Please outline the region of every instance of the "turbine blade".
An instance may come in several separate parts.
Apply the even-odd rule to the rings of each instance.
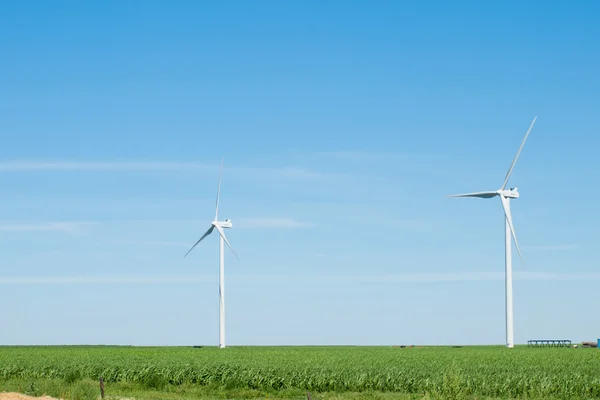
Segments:
[[[217,194],[216,201],[216,208],[215,221],[218,221],[218,212],[219,206],[220,190],[221,182],[222,178],[223,166],[224,157],[222,157],[220,168],[220,172],[219,177]]]
[[[503,184],[500,190],[504,190],[506,186],[511,175],[517,160],[532,129],[535,122],[536,122],[537,116],[535,116],[528,130],[527,131],[525,136],[511,165],[507,173]]]
[[[223,228],[217,224],[215,225],[214,225],[225,242],[236,257],[237,258],[239,259],[239,257],[235,251],[230,244],[228,240],[225,235]]]
[[[477,192],[462,194],[457,194],[455,195],[445,196],[450,198],[453,197],[470,197],[487,198],[491,198],[498,195],[499,194],[495,191],[489,191],[485,192]]]
[[[503,196],[500,196],[505,215],[505,217],[509,225],[511,232],[513,238],[520,258],[522,263],[523,262],[524,262],[516,236],[515,230],[513,225],[511,212],[509,206],[509,200]]]
[[[185,255],[184,258],[196,247],[199,243],[213,231],[214,227],[215,226],[211,226],[203,235],[192,247]]]

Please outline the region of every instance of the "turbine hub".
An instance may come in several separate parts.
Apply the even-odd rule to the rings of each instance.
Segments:
[[[517,187],[516,187],[501,191],[501,193],[504,197],[516,199],[520,197],[520,195]]]
[[[219,222],[217,223],[223,228],[232,228],[232,224],[231,219],[226,219],[225,221]]]

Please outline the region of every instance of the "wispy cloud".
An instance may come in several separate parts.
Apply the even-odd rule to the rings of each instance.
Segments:
[[[502,272],[468,272],[464,273],[401,274],[379,275],[339,275],[335,276],[293,275],[229,275],[227,280],[245,282],[251,280],[259,282],[274,281],[292,281],[296,282],[303,281],[311,282],[317,281],[351,281],[363,283],[376,283],[387,284],[420,282],[425,283],[448,282],[501,281],[505,279]],[[41,285],[64,284],[183,284],[209,282],[217,282],[217,277],[210,275],[114,275],[110,276],[6,276],[0,277],[0,284],[9,285]],[[542,272],[516,272],[514,280],[527,281],[575,281],[579,280],[590,281],[600,280],[600,273],[567,273],[563,274]]]
[[[252,229],[261,229],[265,228],[280,229],[291,229],[308,228],[316,226],[313,222],[305,221],[300,221],[291,217],[248,217],[232,218],[233,228]],[[124,224],[128,225],[165,226],[167,225],[174,226],[194,225],[206,228],[210,223],[210,218],[201,220],[195,219],[141,219],[137,220],[133,219],[113,220],[102,221],[104,225],[115,225]],[[166,246],[176,246],[181,245],[181,242],[165,241],[130,241],[129,244],[141,244],[139,245],[152,244]]]
[[[404,229],[419,231],[429,232],[434,229],[434,225],[432,221],[425,220],[411,219],[391,219],[386,221],[382,221],[382,223],[388,225]]]
[[[353,203],[344,203],[345,199],[340,199],[339,204],[337,200],[330,202],[295,202],[289,203],[293,213],[304,213],[309,212],[314,215],[327,215],[327,218],[331,223],[360,225],[366,222],[376,223],[377,226],[395,229],[403,231],[409,231],[425,233],[434,231],[439,225],[434,220],[415,218],[406,218],[398,217],[396,212],[366,203],[361,204]]]
[[[356,161],[362,160],[367,161],[372,161],[388,159],[394,156],[392,153],[385,153],[369,152],[357,150],[343,150],[341,151],[327,151],[315,153],[316,155],[324,157],[340,159],[344,159]]]
[[[316,225],[311,222],[303,222],[292,218],[280,217],[256,217],[252,218],[240,218],[237,223],[240,228],[255,229],[267,228],[280,229],[293,229],[314,227]]]
[[[155,284],[190,283],[209,282],[216,281],[216,278],[211,276],[200,276],[196,275],[190,276],[163,276],[139,275],[133,276],[128,276],[30,276],[0,277],[0,284],[34,284],[32,285],[41,284]]]
[[[439,160],[434,154],[427,154],[410,152],[397,152],[375,151],[353,150],[338,150],[336,151],[324,151],[312,153],[312,156],[336,160],[354,161],[377,162],[390,162],[399,163],[407,165],[415,164],[421,164],[425,161],[428,165]]]
[[[581,248],[581,246],[577,244],[563,244],[559,245],[526,245],[522,247],[525,249],[535,251],[570,251],[577,250]]]
[[[165,172],[172,171],[176,172],[189,171],[216,173],[220,165],[195,162],[151,161],[50,161],[28,160],[0,161],[0,172],[23,172],[46,171],[110,171],[114,172],[129,171],[151,172],[156,171]],[[279,178],[308,181],[335,181],[361,179],[368,179],[372,181],[387,181],[389,179],[356,173],[338,173],[318,171],[307,168],[294,166],[281,166],[271,167],[245,166],[225,164],[225,172],[244,177],[250,176],[254,179],[263,179],[270,180],[275,177]]]
[[[502,273],[490,272],[468,272],[464,273],[443,273],[421,274],[400,274],[378,275],[363,275],[347,276],[343,278],[354,281],[365,282],[393,283],[402,282],[443,282],[466,281],[482,281],[499,280],[504,279]]]
[[[422,274],[400,274],[380,275],[348,276],[342,278],[355,281],[366,282],[391,283],[406,282],[454,282],[477,281],[501,281],[505,279],[503,272],[466,272],[464,273],[444,273]],[[514,280],[521,281],[562,281],[585,280],[600,280],[600,273],[568,273],[526,272],[516,271],[514,274]]]
[[[85,233],[87,227],[99,224],[99,222],[87,221],[71,221],[67,222],[57,222],[35,223],[0,223],[0,231],[9,232],[61,232],[73,235],[80,235]]]
[[[209,170],[214,169],[215,166],[192,162],[165,162],[153,161],[151,162],[139,161],[42,161],[6,161],[0,163],[0,171],[101,171],[157,171],[203,169]]]
[[[112,275],[90,276],[79,275],[47,276],[0,276],[0,285],[43,285],[66,284],[74,285],[83,284],[183,284],[212,282],[217,283],[218,279],[217,275],[139,275]],[[250,280],[259,281],[268,281],[295,280],[299,277],[271,275],[239,275],[231,274],[226,278],[230,281],[235,281],[246,282]]]
[[[141,240],[123,240],[125,241],[103,242],[96,243],[100,245],[108,244],[140,246],[163,247],[180,247],[184,248],[186,247],[190,247],[192,243],[185,242],[181,241],[163,241]]]
[[[515,279],[519,280],[530,281],[577,281],[581,280],[585,281],[594,280],[600,280],[600,273],[559,273],[537,272],[515,272]]]

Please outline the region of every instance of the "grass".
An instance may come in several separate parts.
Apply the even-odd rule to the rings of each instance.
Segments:
[[[177,347],[48,346],[44,347],[0,347],[0,391],[18,391],[24,393],[46,394],[67,399],[97,399],[99,394],[98,377],[103,376],[107,397],[115,395],[140,399],[225,399],[306,399],[306,391],[310,391],[315,399],[496,399],[519,398],[544,399],[587,399],[600,398],[600,349],[542,348],[467,347],[461,348],[437,347],[412,348],[376,347],[231,347],[226,349]]]

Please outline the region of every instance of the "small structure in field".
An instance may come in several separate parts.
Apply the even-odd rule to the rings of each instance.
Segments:
[[[528,347],[571,347],[571,340],[563,340],[565,339],[559,340],[560,339],[551,340],[545,339],[547,340],[528,340]]]

